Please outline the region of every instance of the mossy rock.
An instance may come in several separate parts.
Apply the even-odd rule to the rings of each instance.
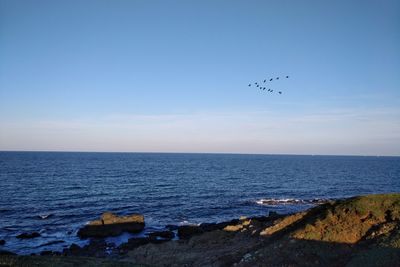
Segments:
[[[378,225],[389,222],[400,220],[400,194],[387,194],[385,195],[371,195],[351,198],[326,204],[311,210],[308,213],[300,223],[298,227],[291,235],[293,238],[331,242],[345,243],[354,244],[360,241],[363,237],[367,235],[369,231]]]

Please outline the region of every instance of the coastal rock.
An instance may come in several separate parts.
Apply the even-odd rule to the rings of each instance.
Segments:
[[[1,256],[10,255],[8,256],[14,255],[18,255],[14,253],[9,251],[4,250],[0,250],[0,256]]]
[[[150,243],[150,238],[146,237],[142,237],[144,238],[130,238],[128,241],[128,242],[121,244],[118,248],[120,254],[125,254],[129,251],[140,246]]]
[[[100,220],[93,221],[86,225],[78,231],[78,236],[82,238],[93,237],[100,237],[117,236],[124,232],[137,233],[143,230],[145,225],[144,220],[144,216],[139,214],[135,214],[124,216],[119,216],[109,212],[107,212],[102,215]]]
[[[39,253],[41,254],[39,255],[44,256],[52,256],[53,255],[53,251],[47,250],[45,250]]]
[[[279,214],[277,212],[273,211],[269,211],[269,217],[279,217]]]
[[[179,227],[180,226],[176,225],[169,224],[165,226],[165,228],[171,231],[179,230],[178,229]]]
[[[108,250],[112,250],[114,247],[114,245],[106,243],[103,239],[92,239],[89,244],[85,245],[86,246],[80,247],[76,244],[72,244],[68,249],[64,249],[63,251],[63,255],[67,256],[92,257],[103,258],[108,256]]]
[[[148,235],[150,239],[155,239],[160,238],[169,240],[174,238],[175,236],[174,232],[170,231],[157,231],[159,232],[155,232],[151,233]]]
[[[243,229],[243,225],[229,225],[227,226],[222,230],[230,232],[235,232],[239,231]]]
[[[234,266],[238,267],[261,266],[325,266],[329,267],[346,266],[399,266],[400,258],[400,194],[387,194],[385,195],[371,195],[341,200],[315,207],[306,211],[285,215],[280,215],[276,218],[262,217],[253,217],[216,224],[192,225],[179,227],[181,233],[194,237],[180,240],[162,241],[149,238],[133,238],[116,248],[99,238],[82,248],[74,244],[67,250],[72,257],[59,257],[54,253],[42,252],[52,257],[2,256],[1,260],[10,259],[8,266],[149,266]],[[204,230],[222,226],[243,228],[238,231],[215,230],[209,231]],[[107,257],[113,262],[103,259],[87,258],[92,257]]]
[[[191,236],[203,233],[204,233],[204,231],[200,226],[194,225],[183,225],[178,228],[178,237],[183,239],[193,237]]]
[[[29,239],[38,237],[42,236],[37,232],[34,232],[30,233],[23,233],[19,235],[16,236],[16,238],[21,239]]]
[[[205,232],[217,230],[222,228],[221,227],[219,224],[213,223],[203,223],[199,225],[201,229]]]
[[[5,245],[6,241],[4,240],[0,240],[0,245]]]
[[[77,252],[81,249],[81,247],[74,243],[73,244],[72,243],[68,249],[64,249],[64,251],[63,252],[68,255],[69,254],[73,254]]]

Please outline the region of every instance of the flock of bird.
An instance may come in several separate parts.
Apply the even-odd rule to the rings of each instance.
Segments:
[[[264,87],[262,83],[255,82],[254,85],[255,86],[261,90],[266,90],[270,93],[272,93],[275,91],[272,89],[270,89],[266,87]],[[269,82],[272,82],[274,79],[275,78],[271,78],[270,77]],[[267,81],[267,79],[265,79],[264,78],[263,83],[266,83]],[[276,77],[275,80],[279,80],[280,78],[281,77]],[[251,87],[252,85],[252,83],[249,83],[248,86]],[[280,94],[282,94],[282,91],[276,91]],[[288,77],[290,76],[285,76],[286,79],[290,78]]]

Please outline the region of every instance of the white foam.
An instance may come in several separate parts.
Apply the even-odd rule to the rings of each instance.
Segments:
[[[255,202],[260,205],[270,206],[287,205],[306,204],[321,204],[326,202],[328,200],[322,199],[305,199],[285,198],[280,199],[270,198],[264,198],[262,199],[256,200]]]

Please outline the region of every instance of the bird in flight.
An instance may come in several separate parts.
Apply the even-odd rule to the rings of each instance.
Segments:
[[[261,90],[265,90],[267,89],[267,92],[272,93],[275,91],[272,89],[261,86],[262,85],[257,82],[254,82],[254,85]],[[280,77],[278,76],[274,78],[269,78],[269,80],[270,82],[274,80],[280,80]],[[283,91],[274,90],[279,94],[279,95],[283,94]],[[266,83],[268,79],[264,79],[259,83]],[[289,77],[289,75],[286,75],[281,77],[284,78],[288,79]],[[251,87],[253,83],[249,83],[248,86],[249,87]]]

